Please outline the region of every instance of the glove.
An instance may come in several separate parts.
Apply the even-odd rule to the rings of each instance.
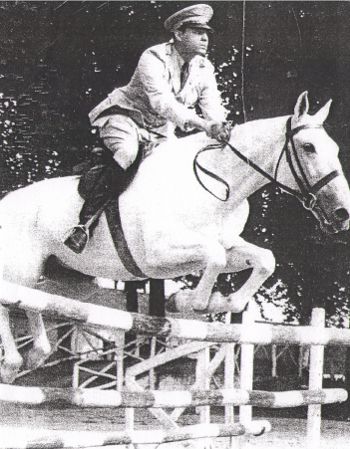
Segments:
[[[208,121],[208,126],[206,132],[208,136],[217,140],[223,143],[229,141],[231,129],[231,127],[228,123],[224,122],[222,122],[210,121],[209,123]]]

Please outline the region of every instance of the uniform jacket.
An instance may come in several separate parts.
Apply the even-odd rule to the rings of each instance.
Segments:
[[[222,105],[220,94],[218,90],[213,67],[209,60],[201,56],[194,57],[190,62],[188,75],[185,85],[180,90],[180,72],[183,61],[173,44],[169,42],[154,46],[146,50],[141,56],[136,69],[130,81],[126,86],[114,89],[107,97],[90,112],[89,117],[92,125],[102,126],[107,117],[103,119],[99,118],[101,114],[105,115],[109,108],[117,106],[128,111],[128,115],[139,125],[147,129],[160,131],[164,134],[169,135],[177,125],[184,130],[188,121],[196,115],[194,107],[198,105],[204,117],[211,120],[224,121],[227,112]]]

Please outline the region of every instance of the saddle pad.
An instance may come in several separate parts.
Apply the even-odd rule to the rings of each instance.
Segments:
[[[125,268],[130,273],[136,277],[145,279],[149,278],[140,270],[132,255],[125,237],[122,227],[119,206],[119,201],[110,201],[106,207],[105,212],[109,229],[111,235],[117,252],[119,257]]]

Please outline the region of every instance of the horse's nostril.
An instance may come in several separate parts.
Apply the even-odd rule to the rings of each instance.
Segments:
[[[340,221],[344,221],[349,219],[349,212],[344,208],[340,208],[335,211],[335,215],[336,219]]]

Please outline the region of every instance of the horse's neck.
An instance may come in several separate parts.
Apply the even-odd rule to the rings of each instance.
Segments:
[[[232,132],[230,140],[231,145],[233,146],[268,174],[274,177],[274,172],[284,145],[285,137],[286,124],[288,116],[269,119],[264,119],[252,121],[235,127]],[[270,182],[267,178],[260,174],[237,156],[232,151],[228,146],[225,150],[225,160],[221,160],[221,166],[224,167],[226,179],[231,179],[231,191],[238,197],[241,192],[242,197],[249,196]]]

